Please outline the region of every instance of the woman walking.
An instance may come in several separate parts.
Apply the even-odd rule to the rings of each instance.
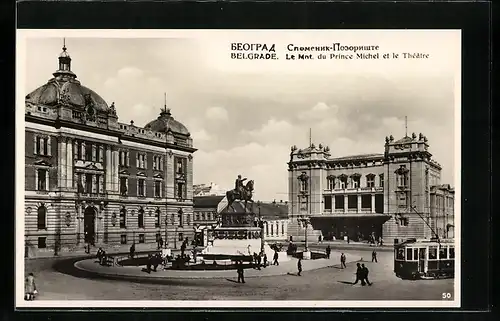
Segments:
[[[25,299],[28,300],[34,300],[35,296],[35,295],[37,292],[35,281],[33,273],[29,273],[29,274],[25,281]]]

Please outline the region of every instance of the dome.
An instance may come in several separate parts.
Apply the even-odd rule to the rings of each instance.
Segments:
[[[160,114],[158,118],[148,123],[144,128],[149,129],[156,132],[168,132],[169,130],[174,133],[183,135],[190,136],[190,134],[186,126],[172,117],[169,109],[164,109]]]
[[[69,80],[60,80],[53,78],[46,84],[36,89],[26,96],[26,102],[36,105],[41,105],[52,106],[61,103],[76,107],[84,108],[88,105],[88,101],[93,103],[94,109],[101,112],[109,112],[109,107],[102,97],[90,89],[80,84],[80,82],[73,79]]]
[[[84,109],[90,105],[98,112],[109,112],[109,108],[106,102],[96,93],[90,89],[84,86],[76,79],[76,75],[71,70],[71,58],[66,48],[64,39],[62,51],[58,58],[59,62],[59,69],[53,73],[54,78],[50,79],[46,84],[36,89],[25,97],[25,102],[36,105],[53,106],[60,104]]]

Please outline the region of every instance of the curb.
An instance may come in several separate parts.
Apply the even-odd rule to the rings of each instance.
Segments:
[[[100,272],[88,270],[78,266],[77,263],[81,261],[76,261],[73,266],[80,271],[84,272],[91,275],[103,278],[118,280],[125,280],[132,281],[141,282],[155,283],[159,281],[186,280],[199,280],[222,279],[227,279],[233,276],[218,276],[204,275],[182,276],[161,276],[147,275],[141,276],[118,274],[112,273]],[[272,275],[253,275],[249,276],[245,275],[245,278],[260,278],[282,276],[290,275],[290,271]],[[340,266],[340,264],[333,264],[319,267],[306,270],[302,271],[304,272],[313,271],[328,268]],[[357,260],[351,261],[346,262],[346,264],[361,262],[361,258]],[[236,270],[233,271],[236,273]]]

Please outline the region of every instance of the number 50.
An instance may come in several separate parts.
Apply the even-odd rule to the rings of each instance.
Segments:
[[[442,293],[442,299],[451,299],[452,296],[451,293]]]

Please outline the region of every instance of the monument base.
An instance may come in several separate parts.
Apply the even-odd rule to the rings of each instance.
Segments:
[[[207,256],[205,257],[221,255],[236,256],[251,256],[255,253],[259,254],[261,251],[261,239],[249,239],[239,240],[214,240],[213,245],[209,245],[202,251],[201,256]],[[266,255],[269,262],[273,260],[275,251],[271,249],[267,242],[264,242],[263,250]],[[285,252],[278,252],[278,261],[286,261],[290,259]]]
[[[302,252],[302,259],[306,260],[310,260],[311,258],[311,252],[309,251],[306,251]]]

